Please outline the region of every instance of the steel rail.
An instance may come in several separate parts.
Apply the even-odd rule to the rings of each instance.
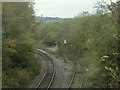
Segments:
[[[76,67],[75,69],[76,65],[74,63],[73,67],[74,65],[74,71],[72,77],[72,78],[68,87],[66,88],[69,89],[70,89],[74,81],[76,72]]]
[[[74,72],[72,76],[72,78],[68,87],[68,89],[71,88],[72,85],[74,80],[76,71],[74,69]]]
[[[72,78],[68,87],[67,86],[67,90],[68,90],[72,87],[76,74],[76,63],[74,63],[74,71],[72,77]],[[83,87],[83,77],[81,77],[81,81],[80,84],[79,89]]]
[[[42,85],[43,84],[44,85],[45,84],[45,80],[47,77],[51,77],[49,79],[50,79],[48,85],[45,85],[47,87],[43,87],[49,89],[51,86],[54,80],[56,73],[55,65],[53,61],[50,56],[47,55],[45,51],[38,49],[37,48],[38,53],[43,57],[46,63],[45,66],[45,71],[42,77],[42,78],[36,87],[36,89],[40,88]],[[49,71],[51,66],[52,69],[51,70],[52,72]],[[53,72],[52,70],[53,68]],[[51,75],[52,75],[53,76],[51,76]]]
[[[83,86],[83,83],[84,79],[83,81],[83,76],[80,78],[82,79],[80,85],[79,89],[80,88],[84,87]]]

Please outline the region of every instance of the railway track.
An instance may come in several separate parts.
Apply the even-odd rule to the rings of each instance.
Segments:
[[[69,86],[66,88],[70,89],[74,81],[76,73],[76,67],[74,63],[73,67],[74,65],[74,69],[71,79]]]
[[[67,88],[68,90],[75,87],[73,87],[74,85],[73,86],[75,79],[77,70],[76,65],[76,63],[74,63],[73,67],[74,65],[74,69],[71,79],[69,86]],[[81,77],[81,81],[78,87],[76,87],[76,88],[79,88],[79,89],[82,88],[83,84],[83,77]]]
[[[51,86],[54,80],[56,72],[55,70],[55,66],[53,60],[47,55],[45,51],[38,49],[37,48],[37,53],[42,56],[45,61],[45,71],[42,77],[42,78],[37,86],[36,85],[36,90],[40,88],[45,88],[49,89]]]

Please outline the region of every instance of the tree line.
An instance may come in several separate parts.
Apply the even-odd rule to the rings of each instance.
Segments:
[[[72,19],[61,22],[45,23],[42,21],[36,21],[35,18],[33,7],[33,3],[19,3],[15,2],[17,3],[3,3],[2,8],[3,13],[2,14],[3,39],[3,55],[2,53],[3,60],[2,62],[3,66],[2,71],[3,69],[3,78],[2,83],[3,81],[3,87],[26,87],[29,83],[29,81],[33,79],[35,75],[39,73],[40,64],[38,63],[38,59],[35,58],[35,50],[33,49],[38,48],[45,49],[45,47],[58,45],[58,49],[57,54],[64,56],[64,45],[63,40],[67,40],[66,48],[67,58],[69,60],[73,61],[73,64],[74,63],[76,59],[76,63],[80,65],[79,69],[84,70],[84,68],[88,68],[89,70],[88,72],[84,72],[83,74],[86,78],[84,86],[85,88],[98,87],[119,87],[120,78],[119,71],[119,64],[120,66],[119,58],[120,60],[119,51],[119,47],[120,37],[119,33],[120,27],[120,8],[115,8],[118,7],[120,2],[113,3],[113,2],[109,5],[99,2],[95,5],[96,13],[92,15],[85,11]]]
[[[43,27],[44,25],[44,28],[38,30],[41,34],[39,35],[44,36],[46,37],[42,38],[44,46],[51,46],[51,42],[53,46],[54,42],[55,41],[56,41],[58,46],[58,54],[62,56],[64,56],[64,46],[65,48],[63,41],[67,39],[66,51],[68,60],[75,62],[75,58],[77,62],[80,66],[79,70],[80,69],[88,68],[90,72],[85,72],[84,75],[86,79],[86,81],[84,87],[90,87],[88,88],[95,87],[113,87],[111,88],[119,87],[120,78],[119,71],[119,63],[120,65],[119,58],[120,60],[119,51],[119,45],[120,39],[119,41],[120,35],[119,36],[120,24],[120,8],[118,8],[120,4],[119,5],[120,1],[115,3],[113,2],[109,5],[104,2],[97,2],[94,8],[96,9],[96,13],[92,15],[88,13],[90,12],[85,11],[77,16],[73,19],[71,20],[67,20],[63,22],[41,25]]]
[[[40,65],[37,58],[35,58],[35,49],[37,46],[37,41],[35,33],[36,33],[36,29],[37,21],[36,23],[33,7],[34,3],[24,2],[3,2],[2,5],[2,37],[3,39],[2,44],[3,42],[2,50],[3,54],[2,52],[2,84],[3,88],[18,88],[23,87],[21,88],[28,87],[28,86],[35,76],[39,73]],[[38,46],[41,47],[43,46]]]

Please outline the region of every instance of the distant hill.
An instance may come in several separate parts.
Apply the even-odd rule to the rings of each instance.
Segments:
[[[63,21],[73,19],[71,18],[65,18],[53,17],[43,17],[37,16],[35,17],[37,21],[50,22],[62,22]]]

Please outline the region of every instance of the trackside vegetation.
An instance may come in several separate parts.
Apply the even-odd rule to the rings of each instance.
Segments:
[[[85,11],[74,18],[63,22],[56,22],[43,24],[39,26],[39,30],[40,37],[43,42],[44,45],[48,47],[49,46],[54,46],[55,42],[56,41],[58,48],[58,52],[56,53],[64,57],[64,45],[63,41],[67,39],[66,51],[66,55],[67,59],[77,63],[79,66],[80,72],[84,79],[83,89],[84,88],[115,88],[119,87],[120,80],[119,69],[120,61],[119,63],[120,58],[119,51],[119,47],[118,47],[120,40],[119,42],[120,34],[119,36],[120,24],[120,16],[119,18],[120,12],[120,8],[115,8],[118,7],[120,2],[114,3],[113,2],[109,5],[108,5],[104,2],[99,2],[95,4],[96,13],[92,15],[88,13],[90,12]]]
[[[34,77],[39,73],[40,65],[38,62],[38,58],[35,58],[35,47],[36,49],[39,42],[39,47],[43,47],[42,45],[40,46],[40,42],[38,40],[37,42],[37,37],[35,35],[36,31],[35,25],[37,25],[36,21],[35,21],[33,8],[33,3],[23,2],[6,2],[2,3],[2,32],[3,32],[2,36],[3,40],[2,52],[2,87],[5,88],[20,88],[29,87],[27,86]]]
[[[116,8],[120,6],[120,1],[116,2],[112,2],[109,5],[104,2],[97,2],[95,6],[96,12],[95,14],[91,14],[87,11],[83,12],[74,18],[65,20],[60,22],[52,22],[36,21],[33,8],[33,3],[24,2],[18,3],[2,3],[2,16],[3,42],[2,59],[3,57],[2,64],[2,71],[3,69],[2,78],[3,88],[11,88],[16,87],[20,88],[24,87],[28,87],[30,81],[39,73],[40,65],[38,62],[38,58],[35,58],[35,48],[45,49],[45,47],[51,47],[55,46],[58,47],[57,55],[64,57],[64,52],[65,46],[63,42],[65,40],[67,40],[66,47],[66,56],[68,61],[70,60],[74,63],[76,62],[78,66],[78,70],[80,74],[80,80],[83,80],[83,88],[116,88],[120,87],[120,70],[119,72],[120,64],[120,50],[119,46],[120,42],[120,33],[119,35],[120,27],[120,8]],[[81,79],[81,75],[83,78],[85,79]]]

